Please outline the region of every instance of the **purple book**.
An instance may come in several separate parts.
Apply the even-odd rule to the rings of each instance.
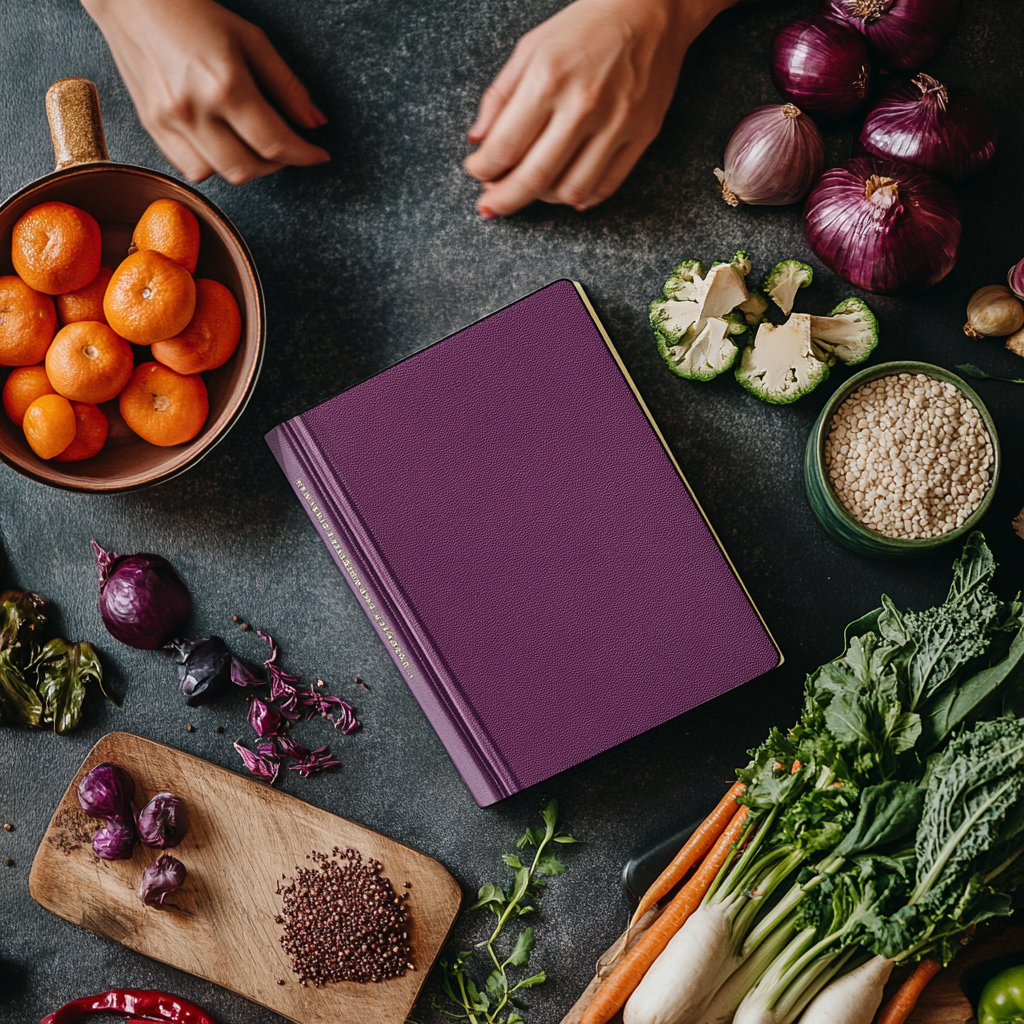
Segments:
[[[780,653],[684,479],[672,454],[579,284],[559,280],[408,358],[271,431],[266,440],[330,552],[479,804],[485,806],[543,780],[776,667]]]

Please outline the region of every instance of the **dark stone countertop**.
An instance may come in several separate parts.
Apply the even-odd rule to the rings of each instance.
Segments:
[[[617,881],[624,858],[709,808],[770,724],[788,725],[798,709],[803,673],[838,652],[844,624],[876,604],[881,591],[915,607],[943,599],[955,550],[910,563],[864,561],[834,544],[817,525],[803,495],[801,468],[807,430],[846,369],[792,408],[762,405],[726,376],[704,385],[681,381],[666,371],[646,327],[646,306],[680,257],[712,259],[748,247],[759,274],[784,257],[812,262],[817,278],[799,307],[822,314],[852,290],[810,258],[796,208],[729,208],[717,198],[713,173],[733,124],[754,105],[776,100],[767,72],[767,49],[774,27],[813,5],[787,2],[743,7],[721,16],[693,47],[662,133],[616,198],[585,215],[540,205],[500,222],[482,223],[473,211],[476,186],[459,167],[477,100],[521,33],[561,6],[557,0],[456,0],[426,5],[408,0],[245,0],[232,6],[262,26],[302,75],[331,121],[316,137],[335,157],[323,169],[290,170],[236,189],[215,180],[200,186],[236,223],[252,249],[266,289],[269,330],[266,362],[253,401],[229,438],[183,478],[142,493],[96,498],[46,489],[0,466],[0,526],[10,562],[2,583],[43,592],[58,606],[57,623],[69,637],[93,639],[125,700],[119,711],[90,696],[83,725],[72,737],[0,731],[0,817],[17,828],[0,834],[0,904],[0,1023],[27,1024],[74,997],[116,986],[168,988],[207,1006],[219,1020],[269,1024],[280,1017],[65,923],[33,904],[26,885],[32,857],[54,806],[89,748],[108,730],[129,730],[238,769],[231,741],[247,731],[241,698],[191,712],[179,701],[172,666],[158,654],[129,650],[107,637],[98,615],[91,538],[119,551],[158,551],[178,566],[196,596],[192,635],[232,632],[232,613],[274,631],[289,667],[306,678],[322,677],[353,698],[366,727],[346,739],[313,722],[306,733],[335,744],[345,767],[324,777],[284,779],[285,790],[422,849],[447,865],[468,892],[508,871],[499,860],[550,797],[559,797],[567,826],[583,843],[566,851],[568,870],[543,897],[533,964],[551,979],[530,995],[530,1022],[556,1022],[574,1000],[630,909]],[[785,666],[689,714],[494,807],[479,810],[287,487],[262,438],[270,427],[516,298],[561,276],[582,281],[787,659]],[[951,365],[970,360],[1009,377],[1024,369],[998,342],[971,342],[961,334],[966,300],[982,284],[999,283],[1024,250],[1021,11],[1014,0],[967,0],[956,31],[927,70],[981,94],[1003,129],[994,165],[960,192],[965,232],[959,264],[946,280],[925,295],[871,299],[883,332],[875,361],[907,357]],[[98,83],[113,158],[169,170],[139,123],[100,33],[73,0],[9,0],[0,6],[0,184],[5,195],[53,167],[42,94],[57,78],[82,74]],[[1014,592],[1024,577],[1024,546],[1008,523],[1024,503],[1022,394],[1013,384],[978,384],[1001,433],[1006,470],[983,528],[1001,563],[1000,590]],[[849,154],[851,128],[826,133],[832,163]],[[257,651],[251,635],[233,634],[241,653]],[[350,684],[356,674],[370,685],[369,694]]]

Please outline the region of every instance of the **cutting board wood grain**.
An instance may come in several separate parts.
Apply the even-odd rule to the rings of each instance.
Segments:
[[[398,842],[250,779],[169,747],[125,733],[110,733],[96,744],[68,788],[39,847],[28,882],[33,899],[59,917],[159,961],[217,983],[300,1024],[340,1024],[343,1020],[367,1024],[400,1024],[405,1021],[459,911],[460,886],[438,862]],[[335,847],[357,849],[365,859],[377,859],[397,892],[409,892],[410,940],[415,971],[379,984],[337,983],[318,988],[301,986],[279,942],[283,928],[274,921],[282,909],[277,885],[293,877],[313,850],[329,854]],[[138,844],[131,861],[103,862],[91,851],[90,838],[100,823],[81,812],[77,798],[78,781],[95,765],[110,761],[128,770],[136,782],[136,801],[141,804],[159,791],[171,790],[184,800],[190,813],[190,833],[172,852],[188,869],[186,884],[160,909],[145,907],[136,892],[143,869],[161,853]]]

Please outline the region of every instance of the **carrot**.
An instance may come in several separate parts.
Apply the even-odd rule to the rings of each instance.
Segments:
[[[745,789],[743,782],[736,782],[709,815],[693,833],[670,864],[647,890],[630,922],[630,929],[664,896],[681,881],[688,871],[706,855],[736,812],[736,799]]]
[[[943,966],[934,960],[923,959],[914,971],[890,999],[878,1016],[876,1024],[903,1024],[914,1009],[923,990]]]
[[[747,807],[741,806],[733,815],[727,826],[694,874],[632,949],[628,951],[602,984],[580,1019],[579,1024],[606,1024],[624,1005],[650,967],[701,901],[723,865],[733,844],[739,839],[747,816]]]

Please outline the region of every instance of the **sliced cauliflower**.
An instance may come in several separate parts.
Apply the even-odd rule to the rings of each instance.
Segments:
[[[790,404],[811,391],[829,376],[829,366],[815,356],[812,347],[809,314],[793,314],[785,324],[778,326],[763,322],[759,327],[753,345],[745,349],[739,365],[735,371],[735,377],[741,385],[758,398],[774,404]]]
[[[832,363],[837,359],[851,365],[865,361],[878,343],[878,326],[876,318],[865,302],[856,296],[844,300],[835,307],[827,317],[810,316],[810,329],[812,348],[819,359]]]
[[[699,260],[684,260],[675,268],[666,281],[663,292],[666,299],[681,301],[689,300],[698,301],[702,298],[704,291],[704,280],[705,272]]]
[[[703,293],[698,300],[700,305],[698,319],[705,319],[719,317],[731,311],[748,297],[743,277],[732,263],[721,263],[712,267],[704,279]]]
[[[668,344],[677,344],[698,319],[700,305],[697,301],[687,300],[679,301],[667,299],[655,299],[649,307],[649,322],[656,335],[665,339]]]
[[[743,314],[747,323],[752,326],[757,325],[763,319],[769,305],[769,301],[762,291],[752,290],[745,301],[737,305],[736,309]]]
[[[813,279],[813,271],[811,267],[796,260],[790,259],[778,263],[766,277],[763,283],[762,288],[787,316],[791,313],[797,291],[810,285]]]
[[[733,325],[723,319],[713,317],[702,323],[695,325],[679,344],[667,347],[663,353],[674,373],[687,379],[706,381],[717,376],[732,366],[739,349],[730,336]]]

